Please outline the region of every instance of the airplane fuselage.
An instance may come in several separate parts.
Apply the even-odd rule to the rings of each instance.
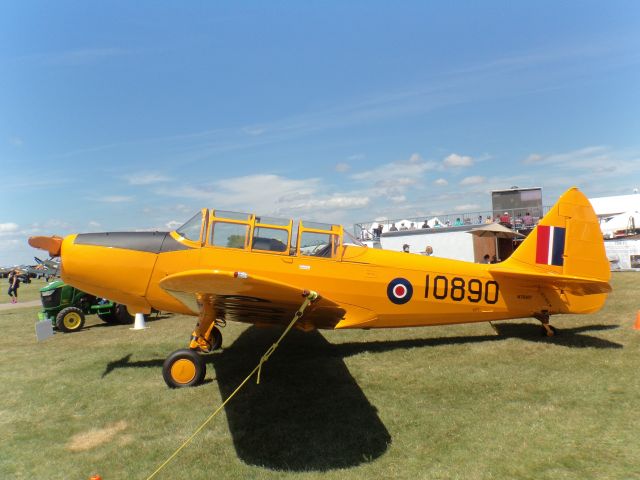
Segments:
[[[489,270],[489,266],[433,257],[374,249],[352,245],[341,246],[336,256],[332,258],[297,255],[284,255],[212,246],[189,246],[174,232],[137,234],[114,241],[114,234],[92,234],[67,237],[62,244],[63,280],[83,290],[128,305],[132,312],[147,312],[153,309],[188,314],[197,314],[160,287],[161,279],[178,272],[192,270],[215,270],[238,271],[263,277],[280,279],[303,290],[312,289],[338,303],[348,307],[349,315],[336,321],[316,321],[314,326],[322,328],[374,328],[407,327],[528,317],[537,312],[562,313],[565,307],[558,290],[539,286],[531,281],[494,277]],[[269,301],[259,297],[251,299],[242,298],[240,303]],[[255,318],[233,315],[234,320],[253,322]],[[251,313],[250,309],[240,308],[240,313]]]

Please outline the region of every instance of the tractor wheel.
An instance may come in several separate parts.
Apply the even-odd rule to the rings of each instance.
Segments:
[[[174,352],[168,356],[163,365],[163,377],[167,385],[171,388],[180,388],[194,386],[200,384],[204,379],[206,372],[206,365],[203,359],[196,351],[189,349],[182,349]]]
[[[84,326],[85,320],[85,316],[81,309],[74,307],[67,307],[59,312],[56,318],[56,327],[63,332],[74,332],[80,330]]]

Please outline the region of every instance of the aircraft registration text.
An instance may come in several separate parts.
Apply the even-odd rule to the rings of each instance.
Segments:
[[[459,302],[466,300],[472,303],[478,303],[482,301],[488,304],[493,304],[497,303],[499,295],[499,286],[497,282],[493,280],[484,281],[476,278],[466,280],[460,277],[456,277],[450,278],[443,275],[434,276],[431,282],[431,275],[426,275],[425,284],[425,298],[427,299],[431,297],[437,300],[441,300],[450,299],[454,301]]]

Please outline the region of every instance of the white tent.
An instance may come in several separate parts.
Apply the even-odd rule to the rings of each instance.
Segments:
[[[640,212],[636,211],[628,211],[623,213],[610,217],[602,221],[600,225],[601,230],[605,238],[612,238],[615,236],[615,232],[628,229],[640,228]]]

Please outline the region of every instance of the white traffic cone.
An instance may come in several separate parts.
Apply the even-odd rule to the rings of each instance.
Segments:
[[[133,330],[142,330],[148,328],[147,326],[146,328],[144,314],[140,313],[136,313],[135,316],[134,327],[130,329]]]

